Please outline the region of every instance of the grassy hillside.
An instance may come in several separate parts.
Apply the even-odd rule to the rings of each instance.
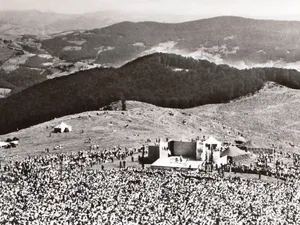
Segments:
[[[299,136],[300,132],[300,116],[299,111],[300,91],[288,88],[268,82],[260,91],[253,95],[223,104],[213,104],[187,109],[174,109],[158,107],[153,105],[134,101],[127,101],[127,111],[91,111],[59,118],[16,132],[5,135],[0,135],[0,140],[16,137],[20,138],[20,147],[13,149],[1,149],[2,156],[6,156],[43,154],[45,148],[53,149],[56,145],[61,144],[64,148],[60,151],[70,151],[87,150],[91,144],[96,144],[103,148],[109,148],[120,145],[121,147],[138,148],[145,144],[147,139],[151,139],[153,143],[156,138],[167,138],[178,140],[189,140],[199,137],[212,135],[220,141],[227,140],[233,142],[238,136],[243,135],[246,139],[250,139],[266,147],[276,146],[286,152],[299,152],[300,148]],[[70,133],[48,135],[53,127],[63,121],[72,126],[74,130]],[[88,138],[92,138],[92,143],[85,143]]]
[[[300,73],[294,70],[272,69],[261,69],[239,70],[223,65],[218,66],[206,61],[196,60],[175,55],[158,53],[140,58],[117,69],[96,69],[77,73],[73,75],[45,81],[0,101],[0,124],[0,132],[4,133],[13,131],[46,121],[61,116],[97,109],[119,99],[136,100],[172,108],[185,108],[207,104],[222,103],[247,95],[255,93],[263,87],[266,81],[274,81],[292,88],[300,88]]]

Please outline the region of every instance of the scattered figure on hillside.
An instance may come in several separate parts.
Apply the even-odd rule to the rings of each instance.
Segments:
[[[180,158],[180,164],[183,160],[182,156],[181,155]]]
[[[119,162],[119,167],[122,168],[122,161]]]
[[[126,168],[126,161],[123,161],[123,168]]]
[[[88,139],[83,142],[85,143],[91,143],[92,141],[93,140],[89,137]]]

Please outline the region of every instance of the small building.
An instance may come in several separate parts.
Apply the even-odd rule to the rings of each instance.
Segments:
[[[220,150],[221,148],[222,142],[219,141],[214,138],[215,137],[210,136],[208,139],[203,142],[203,148],[206,150]]]
[[[213,157],[218,155],[220,151],[222,146],[222,142],[221,142],[217,140],[211,136],[208,139],[203,142],[203,147],[202,158],[206,160],[205,161],[209,162],[213,162],[217,160]]]
[[[59,133],[70,132],[72,131],[72,127],[68,125],[63,122],[60,123],[60,124],[55,127],[54,128],[54,133]]]

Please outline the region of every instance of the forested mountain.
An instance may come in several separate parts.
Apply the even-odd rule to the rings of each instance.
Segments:
[[[227,16],[174,24],[153,22],[123,22],[99,29],[87,30],[75,30],[55,34],[43,38],[32,35],[23,35],[13,40],[6,38],[0,39],[0,88],[8,89],[13,94],[33,85],[55,77],[69,75],[79,71],[102,67],[119,67],[137,58],[157,52],[170,53],[209,61],[218,64],[225,64],[240,69],[259,67],[270,67],[294,69],[300,71],[300,22],[292,21],[277,21],[246,19],[245,18]],[[30,18],[40,18],[44,14],[37,12],[28,12],[28,18],[21,22],[30,24]],[[57,21],[51,17],[55,14],[48,13],[44,19],[50,23]],[[27,15],[23,12],[12,20],[18,22],[22,16]],[[87,15],[91,18],[98,15],[104,17],[110,13],[96,14]],[[57,15],[57,18],[66,19],[64,15]],[[60,26],[65,27],[64,22],[57,22]],[[78,17],[77,19],[84,23],[87,21]],[[14,16],[8,13],[9,18]]]
[[[204,60],[197,60],[172,54],[157,53],[139,58],[119,68],[102,68],[79,72],[71,76],[61,77],[43,82],[0,101],[0,133],[5,133],[43,122],[58,117],[75,113],[97,109],[120,99],[137,100],[161,106],[173,108],[184,108],[214,103],[223,103],[239,97],[254,93],[262,88],[267,81],[273,81],[292,88],[300,88],[300,73],[294,70],[290,70],[271,68],[261,68],[245,70],[240,70],[224,65],[217,65]]]
[[[218,64],[227,64],[239,68],[246,68],[255,66],[268,67],[283,67],[300,69],[300,32],[300,22],[294,21],[282,21],[260,20],[249,19],[238,17],[224,16],[219,17],[175,24],[151,22],[124,22],[116,24],[100,29],[96,29],[83,32],[75,32],[66,35],[54,37],[43,41],[43,47],[53,55],[69,61],[76,61],[86,59],[92,60],[96,63],[115,66],[119,66],[138,57],[152,53],[157,52],[173,53],[193,57],[197,59],[205,59]]]

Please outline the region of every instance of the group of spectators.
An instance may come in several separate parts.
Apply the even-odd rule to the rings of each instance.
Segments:
[[[34,165],[40,165],[44,168],[45,167],[52,167],[55,165],[60,165],[60,167],[68,167],[72,168],[74,167],[78,167],[82,168],[87,166],[92,167],[96,165],[102,164],[102,165],[108,162],[114,162],[114,160],[121,160],[123,165],[127,157],[131,157],[133,159],[134,154],[140,153],[142,149],[129,149],[127,148],[123,149],[119,147],[114,147],[110,149],[104,149],[100,151],[90,150],[86,151],[82,151],[67,153],[57,153],[51,154],[48,152],[44,155],[39,155],[28,157],[22,161],[14,159],[3,165],[2,165],[0,161],[0,171],[2,166],[5,173],[7,171],[17,170],[22,173],[28,173]]]
[[[300,164],[298,163],[300,158],[298,154],[293,154],[280,152],[275,154],[277,155],[263,153],[256,155],[256,162],[250,162],[245,164],[240,162],[233,161],[228,163],[228,164],[223,166],[224,172],[246,173],[262,175],[278,178],[283,180],[295,178],[298,174],[300,170]]]
[[[300,191],[299,174],[293,171],[294,177],[288,180],[269,183],[259,180],[247,180],[239,178],[226,178],[215,172],[209,173],[185,171],[159,170],[136,168],[108,169],[93,169],[93,165],[98,163],[102,164],[112,156],[122,158],[120,150],[103,152],[83,151],[71,154],[48,154],[41,156],[29,157],[23,160],[11,162],[3,166],[0,175],[0,224],[119,224],[242,224],[300,224]],[[125,155],[130,156],[130,150]]]

